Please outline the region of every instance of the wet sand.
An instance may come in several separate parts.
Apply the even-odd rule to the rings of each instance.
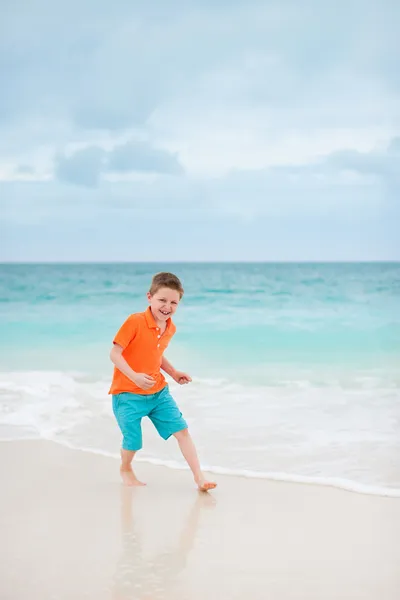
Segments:
[[[197,492],[189,471],[177,471],[142,463],[136,465],[137,475],[149,484],[144,488],[125,488],[120,484],[117,460],[70,449],[51,442],[39,441],[0,442],[0,469],[2,482],[0,500],[0,596],[2,600],[196,600],[207,598],[213,600],[298,600],[398,600],[400,593],[400,499],[364,495],[326,487],[218,476],[218,489],[208,495]]]

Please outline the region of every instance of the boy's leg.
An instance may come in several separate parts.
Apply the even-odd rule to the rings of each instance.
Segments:
[[[196,483],[201,491],[207,491],[216,487],[217,483],[207,480],[203,473],[202,473],[196,449],[191,436],[187,428],[173,434],[177,440],[181,451],[193,474]]]
[[[145,406],[142,399],[137,400],[136,395],[129,393],[123,393],[113,396],[113,411],[123,436],[121,455],[121,462],[120,471],[122,480],[125,485],[132,486],[143,486],[145,484],[138,480],[132,468],[132,461],[136,453],[142,447],[141,420]]]
[[[136,453],[135,451],[132,451],[121,449],[121,462],[120,471],[122,480],[125,485],[130,486],[145,486],[146,484],[140,481],[136,476],[132,468],[132,461]]]
[[[201,491],[205,491],[217,487],[214,482],[207,481],[202,472],[194,443],[189,433],[187,424],[175,401],[171,395],[167,386],[158,393],[153,410],[149,413],[149,417],[152,421],[161,437],[168,439],[172,434],[177,439],[182,453],[192,472],[196,483]]]

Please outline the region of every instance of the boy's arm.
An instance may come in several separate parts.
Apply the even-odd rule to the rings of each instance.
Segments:
[[[176,373],[176,370],[171,363],[167,360],[165,356],[163,356],[162,359],[161,365],[161,369],[163,370],[169,375],[173,378]]]
[[[176,370],[170,362],[163,355],[161,365],[161,369],[165,371],[169,375],[178,383],[181,385],[192,381],[191,377],[185,373]]]

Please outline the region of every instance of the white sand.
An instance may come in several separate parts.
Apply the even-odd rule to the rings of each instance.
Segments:
[[[142,599],[195,600],[200,599],[303,600],[398,600],[400,596],[400,499],[363,495],[329,488],[218,476],[218,490],[208,495],[196,492],[189,473],[138,463],[137,474],[149,483],[146,488],[128,489],[119,484],[118,462],[113,459],[68,449],[50,442],[0,442],[0,467],[2,486],[0,498],[0,600],[129,600]]]

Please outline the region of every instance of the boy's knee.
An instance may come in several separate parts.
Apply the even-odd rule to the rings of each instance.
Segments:
[[[186,428],[184,429],[179,431],[173,434],[175,438],[179,441],[184,439],[188,437],[189,433],[188,428]]]

